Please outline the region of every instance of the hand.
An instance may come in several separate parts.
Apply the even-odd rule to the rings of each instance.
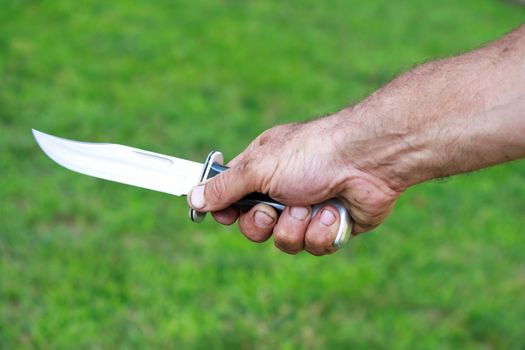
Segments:
[[[255,242],[264,242],[273,234],[275,245],[285,253],[296,254],[304,249],[317,256],[331,253],[336,249],[332,246],[339,224],[339,215],[336,209],[330,206],[323,207],[313,218],[311,205],[336,197],[344,202],[354,221],[352,236],[371,230],[385,220],[400,193],[389,188],[384,181],[362,169],[356,167],[357,162],[364,156],[363,152],[349,152],[349,130],[342,130],[337,117],[329,117],[305,123],[281,125],[268,130],[255,139],[246,149],[228,164],[229,170],[194,188],[189,197],[190,204],[194,209],[213,212],[214,217],[219,223],[230,225],[238,218],[241,232],[249,239]],[[228,206],[251,192],[262,192],[288,206],[279,217],[272,207],[260,203],[244,214]],[[360,147],[366,136],[362,135],[358,138]],[[352,153],[360,154],[360,158],[352,159]]]
[[[328,205],[312,217],[311,205],[333,197],[341,199],[349,210],[354,221],[353,235],[371,230],[385,220],[399,195],[408,187],[428,180],[470,171],[516,159],[525,158],[525,101],[523,93],[525,89],[525,24],[499,40],[474,51],[457,57],[426,63],[398,77],[355,106],[331,116],[305,123],[282,125],[268,130],[254,140],[247,149],[229,163],[230,169],[193,189],[189,197],[192,208],[201,211],[211,211],[218,222],[229,225],[238,218],[241,231],[250,239],[257,242],[265,241],[273,234],[276,246],[283,251],[293,254],[305,249],[316,256],[334,252],[332,244],[339,222],[338,212]],[[279,218],[271,207],[259,204],[246,213],[239,213],[229,206],[250,192],[263,192],[288,206]]]

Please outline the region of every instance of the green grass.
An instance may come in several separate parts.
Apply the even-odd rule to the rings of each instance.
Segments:
[[[242,150],[253,137],[272,125],[330,113],[358,100],[401,72],[423,61],[464,52],[502,35],[523,22],[524,8],[498,0],[432,1],[191,1],[0,1],[0,349],[110,349],[114,348],[247,349],[408,349],[523,349],[525,345],[525,163],[521,161],[472,174],[417,186],[405,194],[384,226],[351,242],[350,246],[330,257],[288,256],[277,251],[270,242],[258,246],[245,240],[235,228],[223,228],[209,220],[199,226],[188,222],[186,200],[71,173],[46,159],[31,137],[31,128],[79,140],[116,142],[200,161],[212,149],[222,150],[229,159]]]

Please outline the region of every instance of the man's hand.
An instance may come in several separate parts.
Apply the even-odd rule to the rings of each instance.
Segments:
[[[342,129],[335,118],[325,118],[306,123],[281,125],[268,130],[254,140],[247,149],[228,164],[230,169],[194,189],[189,197],[192,208],[204,211],[211,211],[218,222],[229,225],[238,218],[241,231],[252,241],[264,242],[273,234],[276,247],[288,253],[295,254],[305,249],[316,256],[334,252],[332,244],[339,226],[339,215],[336,209],[330,206],[324,207],[312,218],[311,204],[319,203],[330,198],[338,197],[343,201],[351,213],[354,222],[353,235],[368,231],[382,223],[390,211],[399,193],[390,189],[383,181],[355,167],[347,152],[347,131]],[[288,206],[279,217],[274,209],[267,205],[259,204],[246,213],[240,213],[229,206],[250,192],[262,192]]]
[[[339,222],[338,212],[328,205],[312,217],[311,205],[335,197],[340,198],[349,210],[354,221],[353,235],[371,230],[385,220],[399,195],[408,187],[427,180],[474,170],[525,156],[525,25],[501,39],[482,48],[457,57],[426,63],[398,77],[360,103],[328,117],[305,123],[277,126],[265,132],[253,141],[248,148],[229,163],[230,169],[193,189],[189,197],[190,205],[199,211],[211,211],[218,222],[229,225],[238,218],[241,231],[250,239],[257,242],[265,241],[273,234],[276,246],[285,252],[293,254],[305,249],[316,256],[333,252],[332,244]],[[288,206],[279,218],[271,207],[259,204],[246,213],[240,213],[228,206],[251,192],[262,192]]]

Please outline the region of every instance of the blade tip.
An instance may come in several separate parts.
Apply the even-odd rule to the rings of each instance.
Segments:
[[[36,142],[43,152],[47,155],[52,159],[56,161],[52,155],[51,150],[49,146],[49,142],[53,140],[53,136],[37,130],[36,129],[32,129],[32,133]]]
[[[32,131],[33,136],[39,145],[42,147],[41,140],[42,142],[43,137],[47,136],[46,135],[46,134],[35,129],[31,129]]]
[[[42,132],[35,129],[31,129],[32,133],[34,137],[34,138],[38,140],[38,138],[46,135],[46,134]]]

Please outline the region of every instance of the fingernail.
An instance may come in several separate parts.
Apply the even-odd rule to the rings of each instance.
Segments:
[[[255,222],[258,227],[262,228],[266,228],[274,222],[274,220],[271,216],[266,213],[262,211],[256,211],[255,214]]]
[[[308,216],[308,209],[304,207],[291,207],[290,209],[290,213],[291,215],[294,219],[302,221],[303,220]]]
[[[331,226],[336,221],[336,217],[335,216],[330,210],[326,209],[324,209],[321,214],[320,218],[320,222],[324,225],[327,226]]]
[[[197,209],[200,209],[205,207],[204,189],[204,185],[199,185],[192,190],[190,197],[190,201],[193,207]]]

